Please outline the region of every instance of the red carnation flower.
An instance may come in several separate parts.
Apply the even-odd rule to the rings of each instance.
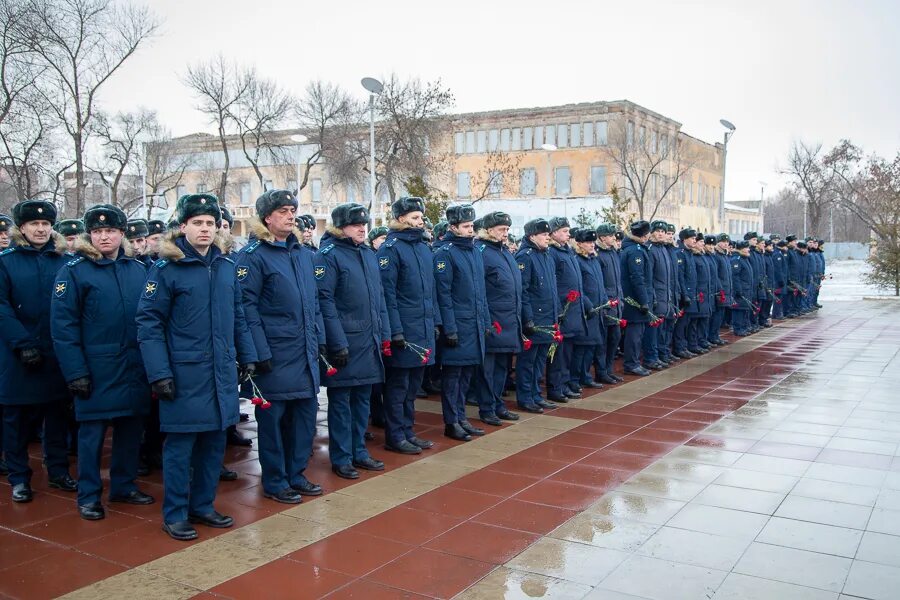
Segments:
[[[383,342],[382,340],[381,350],[383,355],[388,357],[392,356],[392,352],[390,344],[390,341],[386,340],[384,340]]]
[[[701,291],[702,292],[698,292],[698,302],[703,303],[704,301],[705,296],[703,292]]]
[[[427,356],[423,356],[421,360],[421,364],[426,364],[428,363],[428,359]]]
[[[552,327],[554,329],[552,330],[558,331],[559,329],[559,325],[558,323],[554,323]]]
[[[523,346],[525,351],[527,351],[531,349],[532,345],[532,341],[529,339],[525,338],[524,340],[523,338]]]
[[[494,321],[492,325],[494,329],[498,335],[502,333],[502,328],[499,322],[498,321]]]
[[[580,293],[576,290],[570,290],[568,293],[566,298],[567,302],[571,303],[576,301],[580,297]]]
[[[619,327],[623,329],[627,327],[627,320],[625,319],[620,319],[619,322]]]
[[[618,306],[619,302],[619,300],[617,299],[611,299],[609,303],[610,307],[614,307]]]
[[[335,375],[338,371],[334,366],[330,367],[326,370],[326,376],[331,376]]]

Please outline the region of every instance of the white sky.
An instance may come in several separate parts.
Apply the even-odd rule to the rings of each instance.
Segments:
[[[212,129],[194,109],[195,101],[179,80],[188,63],[222,54],[255,66],[299,94],[309,80],[326,79],[366,96],[358,81],[364,76],[382,77],[392,72],[428,80],[440,78],[455,92],[457,112],[550,105],[587,101],[627,99],[681,122],[685,132],[709,142],[722,141],[721,117],[732,121],[738,128],[729,145],[726,199],[758,198],[761,180],[768,182],[767,197],[785,181],[775,171],[794,137],[830,145],[845,136],[869,151],[892,157],[900,148],[900,2],[893,0],[669,1],[545,0],[414,1],[144,0],[165,20],[161,35],[129,61],[104,90],[100,99],[108,110],[132,110],[137,104],[158,110],[161,120],[177,135]]]

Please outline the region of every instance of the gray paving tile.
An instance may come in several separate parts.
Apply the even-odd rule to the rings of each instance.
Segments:
[[[663,527],[652,536],[637,550],[638,554],[681,563],[721,570],[730,571],[750,544],[750,540],[726,537],[671,527]]]
[[[900,594],[900,568],[856,560],[853,563],[843,591],[844,594],[875,600],[896,600]]]
[[[865,529],[872,509],[866,506],[828,501],[791,495],[786,498],[775,513],[775,516],[793,519],[809,521],[829,525],[859,529]]]
[[[754,539],[762,529],[768,520],[768,516],[759,514],[714,507],[693,503],[689,503],[670,520],[667,525],[674,527],[729,537],[735,537],[741,539]]]
[[[883,564],[900,567],[900,536],[890,535],[867,531],[863,536],[855,557],[858,560]]]
[[[781,582],[731,572],[712,598],[716,600],[834,600],[838,599],[838,594],[833,592]]]
[[[763,578],[836,592],[840,592],[851,566],[851,559],[790,548],[754,542],[748,549],[734,568],[734,572]]]
[[[788,493],[801,478],[795,476],[783,475],[744,470],[744,469],[727,468],[713,483],[721,485],[780,493]]]
[[[778,493],[712,484],[708,486],[694,498],[694,502],[711,506],[715,506],[737,510],[772,515],[786,496]]]
[[[860,530],[838,527],[803,521],[775,517],[770,520],[756,539],[756,541],[765,543],[851,558],[855,556],[864,532]]]
[[[869,531],[893,535],[900,535],[900,511],[895,511],[886,509],[876,508],[872,512],[871,517],[866,528]]]
[[[600,583],[599,588],[609,589],[655,600],[691,599],[710,598],[726,577],[727,572],[641,556],[634,556],[622,564]]]
[[[868,506],[874,506],[879,494],[879,488],[875,487],[815,479],[803,477],[791,491],[790,495]]]

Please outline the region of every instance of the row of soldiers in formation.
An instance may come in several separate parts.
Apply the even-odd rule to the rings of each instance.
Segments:
[[[465,402],[478,404],[480,420],[491,427],[520,418],[502,401],[514,363],[516,402],[520,410],[538,413],[580,396],[583,388],[619,383],[612,364],[622,339],[626,373],[643,375],[722,343],[718,332],[726,320],[740,336],[768,325],[770,317],[792,317],[814,309],[824,266],[817,241],[759,240],[753,233],[740,243],[683,229],[674,245],[674,227],[661,221],[632,223],[626,234],[609,225],[571,230],[565,218],[531,220],[517,249],[509,234],[511,216],[495,211],[477,219],[472,205],[450,206],[444,222],[427,232],[421,198],[403,198],[393,203],[391,226],[366,232],[370,217],[365,207],[354,203],[337,206],[317,249],[291,191],[269,190],[258,199],[249,243],[236,253],[230,251],[227,213],[209,193],[180,197],[170,226],[129,222],[121,210],[108,204],[90,208],[79,223],[57,222],[55,205],[38,199],[19,203],[1,229],[13,242],[0,255],[0,404],[3,408],[3,448],[14,502],[32,501],[27,449],[35,422],[41,422],[45,461],[51,487],[76,492],[79,514],[88,521],[104,518],[99,459],[108,428],[113,429],[108,501],[140,504],[155,502],[136,486],[141,439],[162,432],[163,529],[176,540],[197,538],[196,524],[229,528],[234,520],[213,508],[228,430],[239,421],[239,388],[255,405],[263,495],[281,503],[296,503],[323,490],[303,475],[313,448],[319,386],[327,387],[330,460],[335,474],[355,480],[360,470],[383,471],[384,463],[370,456],[365,441],[369,418],[384,426],[386,450],[416,455],[434,445],[414,433],[415,401],[427,369],[440,368],[442,410],[447,437],[467,441],[485,432],[467,420]],[[71,478],[66,453],[66,406],[73,402],[78,428],[78,482]],[[154,410],[159,424],[145,425]]]

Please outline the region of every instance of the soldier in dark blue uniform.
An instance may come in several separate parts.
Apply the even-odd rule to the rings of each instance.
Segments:
[[[604,335],[606,331],[605,318],[602,312],[608,309],[601,308],[608,302],[602,268],[596,254],[597,232],[591,228],[578,229],[574,237],[576,258],[581,273],[582,285],[586,303],[593,307],[587,316],[585,335],[574,337],[575,351],[573,357],[572,375],[582,387],[598,389],[604,386],[590,376],[590,368],[595,356],[605,356]]]
[[[647,249],[651,259],[654,297],[655,301],[652,307],[652,312],[658,317],[668,320],[673,320],[678,311],[675,297],[677,276],[669,257],[667,236],[668,224],[661,220],[654,220],[650,226],[650,242]],[[656,327],[645,327],[642,340],[643,357],[642,366],[646,369],[660,370],[668,366],[668,362],[662,362],[661,355],[666,355],[665,346],[666,341],[662,333],[664,325]]]
[[[697,305],[697,311],[689,326],[688,333],[688,350],[695,354],[703,354],[708,352],[710,347],[707,337],[709,322],[715,300],[711,296],[712,284],[710,264],[705,257],[704,235],[699,232],[695,238],[692,250],[697,276],[695,293]]]
[[[305,228],[301,229],[302,239],[302,245],[316,253],[318,249],[313,240],[317,227],[316,219],[310,214],[299,215],[304,222]]]
[[[558,323],[562,339],[547,369],[547,400],[564,403],[581,397],[581,386],[579,382],[578,369],[573,367],[573,361],[575,345],[574,338],[586,335],[587,328],[586,317],[594,307],[585,299],[581,274],[575,253],[569,244],[570,236],[570,224],[565,217],[550,218],[551,234],[549,253],[554,262],[556,273],[557,293],[561,309]],[[576,297],[573,301],[568,299],[569,295]]]
[[[358,469],[373,471],[384,471],[384,463],[371,457],[365,447],[365,432],[369,416],[369,405],[373,385],[384,382],[384,369],[381,356],[383,351],[389,351],[390,330],[376,254],[365,243],[369,212],[362,206],[353,202],[336,207],[331,214],[332,223],[326,230],[314,260],[314,272],[324,324],[328,361],[338,372],[324,378],[323,383],[327,388],[328,404],[329,452],[333,471],[342,478],[355,479],[359,477]]]
[[[664,246],[666,253],[665,257],[668,259],[673,278],[672,303],[672,309],[659,329],[658,340],[658,350],[660,361],[669,366],[680,360],[674,355],[673,345],[674,331],[681,309],[679,302],[681,294],[681,284],[677,261],[677,248],[675,244],[675,236],[676,230],[673,224],[667,223]]]
[[[143,418],[149,412],[150,391],[137,342],[135,320],[137,306],[146,282],[147,268],[132,256],[132,250],[124,240],[127,225],[125,212],[111,205],[99,205],[89,209],[83,217],[88,236],[77,241],[75,247],[77,257],[59,271],[55,286],[63,291],[53,295],[51,330],[59,363],[75,402],[76,417],[80,425],[78,431],[78,507],[81,518],[95,520],[106,517],[102,503],[101,459],[107,428],[112,425],[113,431],[109,501],[143,505],[154,503],[153,497],[138,490],[136,483]]]
[[[366,245],[371,249],[376,252],[384,242],[389,232],[388,228],[384,226],[377,227],[374,227],[367,235]]]
[[[773,286],[773,303],[772,318],[775,320],[784,320],[784,299],[786,294],[787,282],[787,256],[786,251],[787,243],[777,234],[771,234],[770,239],[773,243],[773,259],[775,279]]]
[[[686,359],[696,356],[689,348],[689,333],[692,321],[699,317],[699,304],[697,300],[697,270],[695,254],[693,250],[696,240],[696,231],[692,228],[684,228],[679,233],[680,244],[676,252],[676,264],[680,288],[679,307],[685,314],[676,321],[673,337],[673,352],[675,356]]]
[[[132,255],[136,257],[143,262],[149,267],[152,263],[149,259],[145,261],[143,258],[146,252],[147,244],[147,238],[149,235],[149,227],[148,222],[144,219],[134,219],[128,221],[125,235],[131,246]]]
[[[724,322],[726,310],[729,310],[733,302],[733,287],[731,262],[729,256],[729,247],[730,239],[728,235],[723,232],[714,237],[714,247],[711,255],[714,259],[717,269],[718,288],[715,295],[715,307],[710,322],[708,340],[713,345],[726,345],[726,341],[721,338],[720,332]]]
[[[26,200],[13,207],[13,218],[17,228],[12,231],[10,247],[0,252],[0,403],[3,407],[4,451],[13,502],[30,502],[33,496],[30,484],[32,471],[28,463],[28,445],[35,423],[43,422],[43,446],[50,487],[74,493],[78,487],[70,475],[67,454],[68,419],[67,410],[70,396],[54,352],[50,328],[50,305],[52,296],[62,292],[56,284],[56,274],[68,260],[65,255],[67,246],[63,237],[51,229],[57,217],[55,206],[50,202],[42,200]]]
[[[760,302],[761,316],[762,317],[760,322],[763,327],[771,327],[771,317],[772,313],[775,283],[775,263],[773,253],[773,245],[771,241],[760,238],[759,244],[764,261],[765,275],[763,280],[765,295],[765,300]]]
[[[536,219],[524,224],[525,237],[515,258],[522,277],[522,317],[524,341],[523,350],[518,356],[516,366],[516,397],[518,407],[527,412],[542,413],[544,409],[553,409],[556,405],[543,399],[540,395],[539,382],[543,373],[549,349],[554,338],[553,327],[557,322],[561,307],[557,293],[556,268],[548,250],[550,243],[550,224],[544,219]]]
[[[522,280],[516,261],[507,247],[508,232],[512,222],[508,214],[501,212],[492,212],[482,217],[482,228],[479,232],[476,247],[482,255],[486,295],[492,331],[487,337],[485,358],[481,371],[482,381],[474,386],[479,406],[479,415],[482,422],[499,427],[502,420],[514,421],[519,419],[518,415],[509,411],[502,399],[511,357],[522,351]]]
[[[150,257],[154,262],[157,259],[160,246],[167,229],[165,222],[161,220],[150,220],[148,223],[148,227],[147,246],[145,254]]]
[[[238,380],[254,372],[257,356],[244,314],[234,263],[215,245],[217,224],[221,217],[217,197],[208,194],[182,195],[176,208],[177,221],[182,225],[161,245],[160,258],[150,269],[137,312],[137,335],[148,381],[160,407],[161,428],[166,434],[163,452],[164,475],[163,530],[176,540],[190,540],[198,537],[192,522],[218,528],[232,527],[233,519],[217,512],[213,505],[225,448],[227,427],[239,421]]]
[[[78,219],[67,219],[57,222],[54,226],[54,230],[61,234],[65,238],[67,246],[67,252],[71,254],[74,253],[74,246],[79,236],[85,232],[84,223]]]
[[[4,214],[0,214],[0,252],[8,248],[10,244],[10,231],[14,226],[12,218]]]
[[[257,404],[255,414],[258,425],[258,442],[264,496],[283,503],[299,503],[302,495],[322,495],[322,488],[308,480],[304,474],[312,449],[316,427],[317,397],[320,381],[320,360],[325,359],[325,337],[313,265],[313,254],[302,249],[299,237],[295,234],[294,222],[298,201],[292,192],[285,190],[268,190],[256,200],[257,219],[252,222],[250,241],[238,255],[236,273],[243,295],[243,308],[259,361],[256,383],[264,399],[272,404],[267,409]]]
[[[613,372],[614,361],[622,334],[622,329],[619,323],[623,313],[623,299],[620,261],[616,247],[616,230],[614,225],[604,223],[597,227],[597,257],[604,280],[605,294],[609,300],[618,300],[618,305],[602,310],[598,317],[604,321],[601,326],[605,329],[604,338],[604,348],[594,358],[596,380],[603,383],[616,384],[625,380]]]
[[[749,241],[745,240],[735,243],[736,254],[731,259],[734,300],[732,307],[732,325],[734,336],[748,336],[750,332],[750,316],[753,312],[752,299],[755,295],[753,270],[750,258]]]
[[[765,284],[765,263],[763,255],[759,250],[758,245],[758,236],[757,232],[750,231],[744,235],[744,239],[749,242],[749,257],[753,273],[754,280],[753,284],[754,288],[754,293],[752,299],[752,308],[750,314],[750,332],[755,333],[762,328],[761,319],[762,312],[758,310],[761,302],[766,299]]]
[[[391,355],[386,362],[387,369],[384,390],[386,449],[405,454],[420,454],[421,450],[433,447],[433,442],[418,437],[413,430],[415,419],[415,398],[423,378],[425,367],[434,363],[435,331],[441,320],[434,298],[433,255],[424,238],[424,201],[416,197],[405,197],[393,202],[389,235],[377,254],[389,320],[391,336]]]
[[[448,207],[445,215],[450,228],[443,238],[443,244],[434,253],[435,295],[441,318],[442,347],[440,360],[442,365],[441,386],[442,410],[446,436],[456,440],[469,441],[472,436],[484,435],[484,431],[468,422],[465,412],[466,395],[485,356],[485,339],[491,327],[485,289],[485,275],[482,255],[474,246],[474,209],[469,203]]]
[[[646,221],[640,220],[630,224],[628,237],[623,241],[620,259],[622,272],[622,284],[625,303],[623,315],[627,322],[624,337],[624,373],[642,376],[650,375],[650,371],[641,366],[641,346],[644,330],[651,321],[652,307],[655,302],[652,259],[645,246],[650,236],[650,224]]]

